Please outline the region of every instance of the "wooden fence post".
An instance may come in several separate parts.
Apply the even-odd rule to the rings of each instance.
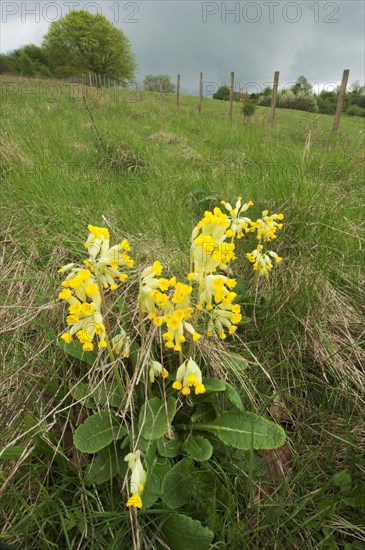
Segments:
[[[232,118],[233,108],[234,87],[234,72],[231,72],[230,87],[229,106],[229,112],[228,114],[229,118]]]
[[[89,84],[91,88],[93,85],[92,80],[92,76],[90,71],[89,74]]]
[[[178,74],[177,77],[177,88],[176,105],[178,109],[180,105],[180,74]]]
[[[349,70],[347,69],[343,71],[343,73],[342,80],[339,93],[337,104],[334,121],[332,129],[332,132],[337,133],[339,127],[340,119],[342,111],[344,99],[349,76]]]
[[[270,126],[274,126],[275,117],[275,113],[277,98],[278,87],[279,81],[279,71],[275,71],[274,78],[273,89],[273,93],[271,106],[270,121]]]
[[[202,111],[202,107],[203,89],[203,74],[204,73],[200,72],[199,90],[199,98],[198,111],[199,113]]]

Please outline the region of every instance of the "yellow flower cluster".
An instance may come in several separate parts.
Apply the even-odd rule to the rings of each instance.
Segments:
[[[100,282],[103,288],[107,289],[116,290],[119,282],[123,282],[127,279],[128,275],[119,270],[120,267],[134,268],[134,260],[129,256],[130,246],[127,240],[123,240],[120,244],[109,247],[109,229],[88,225],[89,234],[88,238],[84,245],[89,254],[89,258],[83,262]]]
[[[255,227],[257,230],[257,239],[260,241],[270,242],[272,240],[276,238],[276,233],[278,229],[282,229],[283,225],[282,223],[278,223],[276,220],[280,221],[284,219],[284,214],[273,214],[269,216],[269,210],[262,211],[262,219],[258,219],[255,223]]]
[[[229,221],[229,227],[226,232],[226,238],[235,238],[241,239],[245,233],[256,231],[252,226],[251,219],[241,215],[245,212],[254,204],[251,200],[246,203],[242,203],[242,197],[238,197],[234,209],[231,204],[223,200],[221,203],[229,212],[230,216]]]
[[[254,270],[267,277],[273,267],[272,258],[278,263],[283,259],[273,251],[263,252],[262,244],[273,240],[277,237],[276,233],[284,226],[280,222],[285,218],[282,213],[269,215],[269,211],[265,209],[262,213],[262,217],[254,221],[247,217],[243,217],[242,213],[246,212],[253,205],[252,201],[242,204],[242,197],[238,197],[236,204],[234,208],[227,201],[220,201],[230,213],[230,225],[226,232],[227,239],[242,238],[245,233],[256,232],[256,237],[260,244],[250,253],[246,254],[246,258],[251,262]]]
[[[169,374],[167,370],[163,367],[161,363],[157,361],[151,359],[149,362],[149,376],[151,384],[154,383],[156,377],[160,375],[165,379],[167,378]]]
[[[109,249],[109,233],[107,229],[88,225],[89,235],[85,245],[89,254],[89,258],[83,262],[87,268],[81,268],[71,263],[66,265],[59,269],[59,273],[67,275],[62,283],[63,289],[59,294],[59,298],[68,302],[68,314],[66,321],[70,328],[60,337],[68,344],[72,342],[74,335],[81,344],[84,351],[92,351],[94,347],[93,340],[96,335],[98,339],[98,348],[103,349],[107,347],[106,333],[101,310],[101,301],[100,286],[113,290],[117,288],[116,279],[120,282],[127,280],[127,274],[120,272],[118,268],[122,266],[133,267],[133,261],[128,254],[130,250],[129,243],[125,240],[120,244]],[[128,339],[123,335],[118,335],[118,341],[113,342],[117,350],[123,350],[125,355],[128,347]]]
[[[190,388],[194,387],[195,395],[201,394],[206,392],[206,388],[202,382],[202,374],[200,368],[194,360],[190,358],[190,359],[186,361],[178,368],[175,381],[172,386],[175,389],[182,392],[183,395],[188,395],[192,392]]]
[[[124,461],[128,462],[128,466],[131,471],[130,486],[130,491],[132,495],[128,500],[126,504],[129,507],[142,508],[142,500],[141,495],[143,491],[147,476],[147,473],[144,469],[141,460],[141,451],[138,450],[133,453],[129,453],[124,457]]]
[[[163,267],[159,261],[155,261],[152,266],[145,269],[141,275],[140,295],[139,299],[140,303],[140,310],[142,314],[148,313],[148,317],[158,328],[165,324],[167,329],[162,336],[166,346],[177,351],[182,351],[182,345],[186,340],[187,333],[191,336],[194,341],[198,340],[200,336],[189,322],[195,310],[190,306],[192,289],[190,285],[179,282],[177,282],[175,277],[168,279],[160,277],[162,273]]]

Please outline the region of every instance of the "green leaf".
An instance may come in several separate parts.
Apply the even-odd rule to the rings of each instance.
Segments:
[[[103,405],[107,402],[110,406],[119,407],[122,400],[122,397],[119,389],[116,383],[112,382],[107,382],[98,385],[94,390],[86,383],[78,383],[75,387],[71,389],[71,393],[75,400],[80,401],[82,405],[88,408],[94,408],[96,404]]]
[[[158,439],[157,444],[157,449],[159,453],[162,457],[168,457],[172,458],[178,455],[181,444],[181,440],[177,438],[173,439],[169,439],[164,436],[162,438]]]
[[[214,378],[203,378],[203,383],[206,389],[206,394],[217,392],[221,392],[226,390],[226,386],[224,381]]]
[[[226,388],[225,392],[225,396],[235,407],[241,411],[245,410],[244,409],[242,401],[240,395],[236,389],[232,386],[226,382],[225,381]]]
[[[26,453],[26,447],[16,446],[10,446],[8,447],[0,447],[0,460],[7,461],[18,460],[22,455]]]
[[[92,408],[95,406],[95,402],[92,396],[92,391],[88,384],[81,382],[71,389],[71,394],[74,399],[79,402],[84,406],[88,408]]]
[[[127,432],[107,410],[93,415],[86,419],[84,423],[76,429],[74,436],[74,445],[79,451],[87,453],[95,453],[107,446],[114,440],[121,439]]]
[[[172,509],[179,508],[191,500],[193,492],[193,487],[189,484],[189,480],[194,472],[194,464],[192,460],[188,458],[184,458],[175,465],[166,475],[162,483],[162,493],[161,497],[165,504]]]
[[[93,351],[88,352],[84,352],[82,348],[82,344],[76,340],[73,340],[70,344],[66,344],[63,340],[58,340],[57,345],[62,351],[72,357],[84,362],[89,365],[92,366],[95,362],[97,358],[97,353]]]
[[[92,461],[87,471],[85,479],[85,484],[94,484],[99,485],[113,478],[117,474],[118,470],[117,465],[116,452],[114,446],[110,446],[100,450],[95,456]]]
[[[195,413],[191,416],[191,421],[195,423],[200,422],[205,422],[209,421],[214,420],[216,416],[216,412],[214,407],[212,403],[208,402],[204,403],[200,403],[197,408]]]
[[[201,430],[214,433],[222,442],[226,444],[242,450],[259,449],[272,449],[277,448],[283,445],[285,441],[285,433],[281,426],[253,413],[245,412],[224,412],[213,421],[199,424],[192,424],[193,430]]]
[[[162,531],[171,549],[172,550],[208,550],[212,542],[214,535],[212,531],[202,525],[200,521],[191,518],[185,515],[175,513],[167,518],[162,527]]]
[[[101,405],[105,405],[107,403],[113,407],[119,407],[123,398],[120,392],[119,388],[117,384],[113,382],[107,382],[102,384],[101,384],[93,391],[92,396],[95,402]]]
[[[192,436],[183,444],[183,450],[192,458],[197,461],[204,461],[209,460],[213,452],[213,448],[209,440],[202,436]]]
[[[140,344],[135,340],[133,340],[130,347],[129,362],[130,362],[132,367],[135,368],[138,362],[139,355],[141,348]]]
[[[171,423],[176,411],[176,399],[171,396],[167,399],[167,404],[158,398],[153,398],[149,400],[142,406],[139,418],[138,426],[142,437],[148,440],[153,440],[158,439],[164,435],[168,428],[168,424]]]
[[[337,486],[340,487],[341,492],[347,492],[350,487],[351,487],[352,481],[351,475],[345,470],[332,475],[332,483]]]
[[[159,456],[155,454],[151,460],[150,455],[147,462],[147,477],[142,496],[143,508],[144,510],[152,506],[158,499],[161,495],[162,490],[161,488],[163,480],[172,467],[168,459]]]

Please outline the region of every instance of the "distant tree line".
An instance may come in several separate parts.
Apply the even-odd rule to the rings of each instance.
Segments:
[[[145,77],[143,82],[144,90],[149,91],[157,92],[161,91],[164,93],[174,93],[176,87],[171,81],[171,76],[163,74],[159,75],[154,75],[150,74]]]
[[[313,85],[303,76],[299,76],[295,84],[291,87],[287,89],[279,91],[277,95],[277,107],[300,110],[325,114],[335,114],[339,89],[329,91],[324,89],[317,95],[313,93]],[[365,116],[365,87],[357,81],[352,84],[350,90],[345,94],[343,110],[348,114],[352,116]],[[267,86],[262,92],[249,94],[249,99],[255,101],[259,106],[271,106],[273,89]],[[225,100],[229,100],[230,94],[230,88],[226,85],[222,85],[213,96],[214,99]],[[240,99],[236,93],[234,99]]]
[[[24,46],[6,55],[0,54],[0,73],[10,73],[23,76],[42,76],[62,78],[90,72],[98,74],[102,77],[109,77],[121,82],[126,82],[133,79],[136,67],[135,59],[132,53],[130,44],[123,32],[112,25],[106,18],[99,14],[93,14],[83,11],[73,11],[61,19],[52,23],[48,32],[43,39],[42,47],[33,44]]]

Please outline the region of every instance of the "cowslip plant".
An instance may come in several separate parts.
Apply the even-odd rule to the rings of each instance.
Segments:
[[[78,451],[93,455],[85,475],[85,483],[100,484],[117,475],[124,480],[123,491],[127,493],[126,506],[138,509],[148,509],[153,505],[174,511],[163,525],[162,531],[172,548],[181,542],[185,529],[199,537],[201,549],[209,546],[213,536],[211,531],[186,515],[175,512],[197,497],[197,478],[204,470],[204,463],[214,456],[226,460],[232,453],[280,447],[286,437],[281,427],[261,416],[245,411],[239,392],[224,381],[207,375],[210,371],[201,351],[207,343],[234,338],[242,317],[241,305],[236,302],[237,295],[234,291],[238,281],[232,275],[240,240],[253,233],[257,240],[256,248],[244,254],[258,276],[266,277],[281,258],[269,248],[282,226],[283,215],[262,211],[262,217],[253,221],[245,214],[254,205],[251,201],[244,203],[239,196],[234,206],[224,201],[212,211],[207,211],[192,232],[189,268],[185,278],[180,281],[176,276],[164,277],[164,267],[158,259],[144,269],[136,270],[128,241],[111,246],[109,229],[88,225],[89,234],[84,244],[87,254],[82,266],[72,263],[62,267],[59,271],[64,277],[59,297],[67,303],[66,329],[60,337],[65,351],[88,362],[87,357],[94,353],[92,362],[110,362],[114,379],[92,388],[91,384],[79,383],[72,390],[73,396],[93,413],[75,430],[74,444]],[[110,302],[121,303],[126,310],[127,297],[129,305],[134,300],[137,323],[132,324],[129,317],[111,314]],[[176,523],[180,526],[179,543],[175,541]],[[123,289],[128,278],[129,284],[126,298]],[[116,292],[121,289],[121,295],[116,299]]]

